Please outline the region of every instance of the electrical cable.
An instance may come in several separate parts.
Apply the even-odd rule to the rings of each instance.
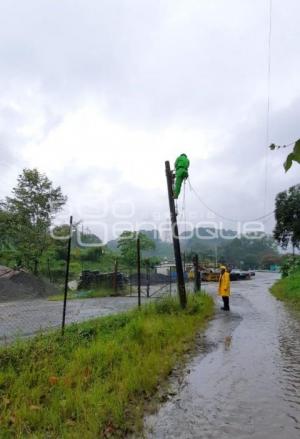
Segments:
[[[184,180],[183,197],[183,203],[182,207],[183,217],[184,226],[185,230],[184,231],[186,237],[187,226],[186,221],[186,180]]]
[[[269,153],[270,133],[270,99],[271,77],[271,51],[272,29],[272,16],[273,0],[269,0],[269,6],[268,10],[269,14],[269,18],[268,41],[268,48],[267,46],[268,54],[267,79],[267,91],[266,114],[266,134],[265,132],[266,140],[265,169],[265,174],[264,195],[264,213],[266,213],[267,205],[268,183],[268,171],[269,173],[268,164]]]
[[[278,148],[284,148],[289,147],[295,144],[299,139],[296,140],[287,144],[281,145],[283,146],[278,146]],[[277,148],[277,145],[276,146]]]
[[[228,217],[225,216],[217,212],[208,206],[206,202],[204,201],[193,187],[190,182],[190,180],[188,180],[190,187],[190,189],[195,195],[204,207],[214,214],[214,215],[227,221],[236,223],[237,222],[252,222],[262,220],[269,217],[274,214],[274,210],[262,216],[256,218],[250,219],[245,219],[243,220],[239,219],[235,219]]]

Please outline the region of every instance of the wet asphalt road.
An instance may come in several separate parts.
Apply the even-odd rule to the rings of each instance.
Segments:
[[[259,272],[253,280],[232,283],[231,313],[227,313],[218,309],[215,320],[211,321],[197,355],[188,366],[186,375],[179,385],[177,378],[171,378],[172,396],[159,410],[157,414],[148,417],[145,421],[146,437],[154,439],[170,438],[237,439],[299,439],[300,435],[300,315],[288,309],[280,302],[276,301],[267,290],[279,275]],[[211,284],[206,288],[211,292],[216,289],[216,285]]]

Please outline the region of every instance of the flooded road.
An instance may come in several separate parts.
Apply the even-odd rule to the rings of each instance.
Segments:
[[[157,414],[148,417],[145,422],[146,437],[155,439],[166,438],[241,439],[245,438],[264,439],[299,439],[300,435],[300,315],[289,310],[269,293],[268,289],[279,275],[258,272],[254,280],[232,283],[231,312],[227,313],[218,309],[216,317],[210,324],[197,355],[188,366],[186,376],[179,385],[177,378],[171,378],[172,396],[160,409]],[[216,286],[210,284],[207,288],[208,292],[215,290]]]

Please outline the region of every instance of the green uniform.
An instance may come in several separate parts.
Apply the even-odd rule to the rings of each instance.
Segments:
[[[186,155],[187,154],[182,154],[176,159],[175,164],[175,174],[176,178],[174,190],[174,198],[178,198],[181,188],[183,181],[188,178],[188,170],[190,162]]]

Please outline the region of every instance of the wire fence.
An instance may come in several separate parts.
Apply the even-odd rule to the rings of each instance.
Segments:
[[[149,267],[141,268],[140,279],[140,299],[138,295],[139,285],[137,272],[117,262],[112,265],[110,272],[104,274],[97,271],[83,270],[79,283],[73,281],[68,282],[69,288],[66,296],[65,309],[62,291],[54,289],[55,295],[51,289],[51,285],[43,279],[39,279],[26,272],[12,270],[0,277],[0,344],[7,344],[19,338],[29,337],[38,333],[43,333],[52,329],[62,328],[63,316],[65,310],[65,324],[75,323],[115,313],[126,311],[137,306],[140,300],[142,304],[152,300],[157,300],[167,295],[175,294],[177,290],[175,273],[164,275],[156,273],[154,269]],[[102,289],[106,294],[101,297]]]

